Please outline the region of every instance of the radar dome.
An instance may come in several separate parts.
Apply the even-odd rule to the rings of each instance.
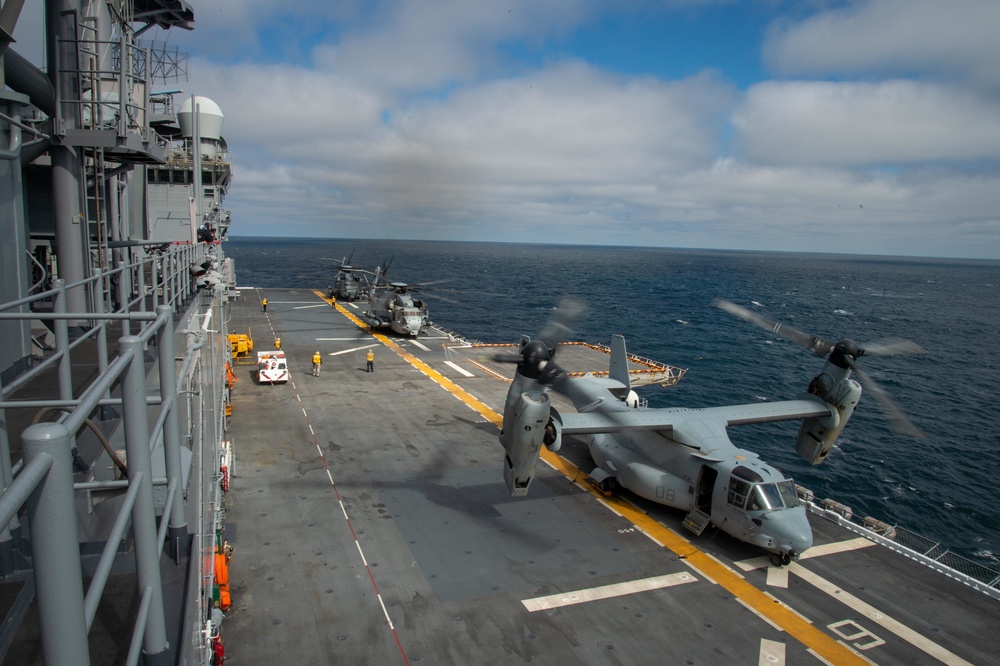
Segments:
[[[206,97],[198,96],[194,100],[199,110],[199,132],[202,140],[221,140],[221,133],[224,117],[219,106],[212,100]],[[193,124],[193,109],[192,98],[188,97],[182,104],[177,114],[178,121],[183,137],[192,138],[194,133]]]

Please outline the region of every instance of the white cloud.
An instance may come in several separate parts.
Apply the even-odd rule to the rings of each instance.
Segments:
[[[714,125],[722,124],[720,117],[729,101],[730,87],[710,77],[671,83],[650,79],[626,79],[607,75],[576,62],[556,65],[526,77],[502,80],[468,88],[442,101],[425,103],[402,115],[395,127],[404,138],[430,148],[440,155],[455,155],[474,162],[493,179],[514,183],[551,184],[555,182],[590,184],[648,179],[666,171],[677,171],[711,162],[715,145]]]
[[[481,218],[523,217],[526,225],[536,225],[542,213],[548,221],[573,220],[581,208],[626,209],[639,193],[652,192],[663,177],[710,165],[715,156],[715,126],[721,124],[732,94],[729,86],[709,76],[673,83],[609,76],[577,62],[559,64],[526,77],[470,86],[442,100],[424,101],[392,114],[387,123],[380,122],[376,99],[333,76],[284,68],[209,70],[205,80],[227,117],[224,132],[240,163],[240,146],[253,151],[257,165],[268,160],[285,165],[290,178],[273,178],[271,168],[253,167],[255,176],[241,172],[233,193],[241,191],[246,178],[257,202],[248,213],[255,218],[265,214],[258,199],[284,200],[303,217],[329,221],[334,208],[348,227],[367,216],[398,219],[452,221],[451,232]],[[356,97],[354,112],[335,108]],[[303,210],[317,204],[325,213],[317,215]],[[327,202],[321,204],[315,194],[326,192]]]
[[[509,15],[494,5],[443,0],[416,7],[408,2],[344,3],[316,16],[315,23],[336,23],[335,13],[356,17],[324,34],[309,56],[285,60],[272,49],[261,64],[194,59],[190,90],[215,98],[227,116],[224,133],[236,158],[236,179],[226,203],[234,211],[234,234],[538,241],[997,257],[1000,247],[997,201],[1000,124],[988,90],[967,84],[983,80],[970,55],[990,46],[950,44],[955,54],[946,65],[930,61],[907,46],[913,37],[887,39],[885,54],[869,53],[862,64],[845,64],[852,48],[864,50],[864,41],[840,48],[846,28],[866,32],[850,17],[872,17],[895,6],[873,1],[848,12],[831,12],[773,33],[767,49],[775,64],[797,74],[864,73],[865,81],[764,81],[741,93],[717,74],[678,80],[607,72],[586,61],[586,55],[547,51],[541,65],[530,64],[547,39],[593,20],[601,10],[587,0],[568,0],[539,9],[527,0],[515,0]],[[265,40],[294,28],[268,7],[255,4],[233,21]],[[963,73],[946,82],[904,78],[923,71]],[[818,41],[814,60],[794,50],[802,34]],[[508,42],[533,57],[504,62]],[[823,25],[831,36],[826,42],[809,31]],[[898,72],[886,81],[874,76],[884,71]],[[913,10],[926,17],[927,4]]]
[[[819,13],[801,22],[779,24],[770,33],[764,45],[765,60],[781,75],[873,74],[893,76],[923,74],[950,81],[965,81],[995,91],[1000,87],[1000,40],[997,33],[1000,25],[1000,3],[994,0],[871,0],[851,3],[847,8]]]
[[[1000,112],[995,104],[985,102],[973,94],[941,85],[902,80],[871,83],[796,82],[766,82],[751,87],[742,106],[735,112],[733,120],[746,155],[754,161],[777,164],[865,166],[870,165],[909,165],[920,162],[1000,160]]]
[[[370,91],[336,74],[304,69],[293,65],[249,65],[219,66],[203,59],[192,62],[194,88],[207,91],[206,95],[218,103],[226,116],[224,132],[238,138],[241,144],[253,147],[263,146],[278,154],[335,137],[357,137],[368,134],[381,123],[382,101]]]
[[[344,35],[337,42],[320,45],[314,53],[317,67],[337,70],[377,88],[399,92],[433,89],[452,83],[473,80],[480,75],[484,67],[499,67],[498,47],[506,41],[538,43],[549,34],[562,32],[577,26],[591,0],[562,0],[540,3],[529,0],[511,0],[507,2],[470,3],[465,0],[437,0],[433,2],[383,3],[365,26]]]

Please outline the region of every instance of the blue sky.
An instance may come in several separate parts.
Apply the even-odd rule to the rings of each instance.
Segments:
[[[212,97],[226,116],[224,132],[236,166],[236,179],[225,205],[233,210],[233,234],[576,243],[1000,258],[1000,3],[995,0],[618,0],[506,0],[301,0],[286,7],[270,0],[192,1],[198,27],[192,32],[150,30],[144,38],[165,41],[191,54],[185,93]]]

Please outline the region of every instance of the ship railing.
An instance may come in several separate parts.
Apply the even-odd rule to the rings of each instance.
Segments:
[[[447,338],[448,342],[446,343],[448,346],[465,347],[470,347],[475,345],[478,341],[471,341],[460,334],[435,323],[432,327],[439,331]]]
[[[150,319],[149,314],[163,303],[176,312],[196,287],[187,268],[209,253],[203,244],[176,244],[168,252],[147,256],[70,284],[60,279],[53,279],[48,290],[0,305],[0,320],[51,320],[55,346],[54,352],[8,383],[1,386],[2,396],[6,397],[35,379],[52,365],[58,364],[59,398],[65,400],[72,394],[71,365],[71,351],[92,338],[96,341],[98,370],[102,373],[108,368],[108,323],[119,321],[124,335],[130,335],[132,322]],[[93,312],[67,313],[68,295],[74,291],[84,291],[83,302],[93,303]],[[70,327],[71,322],[77,335],[71,340]],[[40,309],[51,302],[51,312]]]
[[[138,586],[147,618],[135,627],[131,652],[138,656],[138,644],[147,655],[155,656],[168,649],[159,561],[168,526],[177,543],[186,532],[183,509],[176,492],[181,480],[180,430],[175,405],[172,312],[168,306],[161,306],[155,320],[138,335],[119,339],[119,354],[110,367],[89,386],[63,422],[31,424],[22,434],[23,469],[3,494],[4,507],[0,523],[8,526],[26,501],[28,522],[31,527],[31,553],[43,651],[47,663],[69,663],[68,655],[78,659],[89,652],[87,638],[124,532],[131,521]],[[75,447],[75,433],[119,379],[122,387],[120,405],[122,409],[129,488],[85,596],[80,558],[72,457],[66,454]],[[144,346],[155,332],[158,336],[162,393],[158,401],[162,415],[150,429],[145,381]],[[170,502],[163,509],[162,530],[157,529],[152,483],[152,449],[163,436]],[[2,402],[3,408],[52,406],[51,401]],[[59,318],[77,317],[79,313],[66,313]]]
[[[971,560],[943,547],[939,542],[922,536],[905,528],[869,517],[860,518],[854,515],[850,508],[831,500],[814,500],[810,491],[799,488],[799,496],[810,511],[872,541],[1000,601],[1000,572],[980,563]]]
[[[176,565],[188,551],[181,449],[182,437],[195,448],[220,439],[224,428],[223,377],[214,377],[215,357],[224,354],[224,336],[209,326],[214,312],[217,329],[225,330],[222,304],[225,286],[214,286],[203,325],[184,332],[192,335],[179,371],[175,359],[174,311],[197,289],[189,268],[192,259],[209,251],[201,246],[178,246],[161,256],[148,258],[68,286],[56,279],[52,290],[0,305],[0,320],[50,319],[56,337],[54,354],[0,389],[0,417],[9,409],[52,409],[64,412],[58,422],[34,423],[20,433],[23,458],[12,466],[6,418],[0,418],[0,578],[15,575],[16,550],[30,563],[40,622],[42,650],[46,663],[87,663],[88,636],[120,545],[129,527],[133,545],[139,609],[127,664],[137,663],[141,652],[147,664],[169,663],[171,648],[167,640],[160,560],[167,542]],[[127,479],[74,483],[73,456],[78,434],[96,410],[108,407],[121,409]],[[77,492],[125,490],[85,596],[80,550]],[[92,335],[97,338],[99,374],[75,399],[70,369],[71,349]],[[58,398],[17,400],[7,398],[54,364],[58,365]],[[138,295],[107,313],[112,275],[125,282],[134,277]],[[66,312],[66,294],[71,287],[82,287],[96,307],[91,312]],[[159,393],[146,391],[147,348],[155,346]],[[107,359],[106,326],[118,322],[124,327],[115,358]],[[198,579],[198,616],[208,617],[206,598],[211,601],[211,575],[207,583]],[[95,328],[70,343],[68,323],[89,322]],[[153,452],[161,442],[165,479],[153,479]],[[167,485],[158,529],[153,485]],[[214,546],[214,522],[210,535],[196,534],[200,555]],[[27,609],[12,608],[3,624],[20,623]],[[24,307],[51,299],[53,311],[41,313]],[[31,538],[25,540],[20,522],[24,507]],[[201,354],[209,335],[214,335],[207,360]],[[186,431],[182,433],[181,412],[187,415]],[[136,335],[129,334],[132,323],[142,327]],[[179,404],[178,393],[187,393],[185,405]],[[151,425],[150,407],[159,408]],[[114,385],[121,398],[110,398]]]

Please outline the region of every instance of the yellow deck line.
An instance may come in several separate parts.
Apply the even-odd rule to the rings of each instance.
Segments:
[[[586,484],[577,484],[609,505],[637,527],[646,532],[698,571],[711,579],[830,663],[866,665],[871,663],[849,647],[825,633],[784,604],[756,587],[730,568],[697,548],[629,503],[614,497],[604,497],[595,489]],[[336,309],[363,329],[369,330],[374,337],[499,428],[502,424],[502,416],[457,385],[415,357],[384,335],[374,331],[357,317],[337,304]],[[539,454],[542,459],[574,482],[587,475],[569,461],[543,448]],[[320,291],[314,291],[321,298],[330,302]]]
[[[359,318],[336,303],[336,309],[362,329],[367,330],[378,340],[416,368],[461,400],[474,410],[499,428],[502,424],[502,417],[476,398],[456,384],[436,371],[419,359],[411,354],[385,335],[373,330]],[[315,293],[329,303],[332,301],[324,296],[321,291],[316,290]]]

